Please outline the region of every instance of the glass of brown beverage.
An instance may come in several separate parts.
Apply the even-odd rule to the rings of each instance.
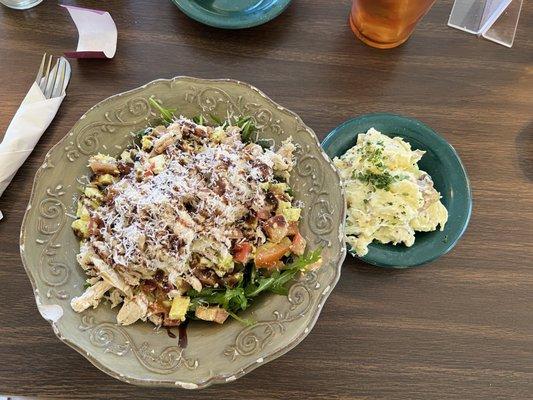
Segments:
[[[417,23],[429,10],[436,0],[353,0],[352,8],[350,18],[350,24],[353,31],[357,37],[365,43],[371,46],[384,49],[396,47],[403,43],[409,38]]]

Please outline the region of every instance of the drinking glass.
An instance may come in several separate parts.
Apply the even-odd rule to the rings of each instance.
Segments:
[[[353,31],[357,37],[365,43],[371,46],[384,49],[396,47],[403,43],[409,38],[417,23],[429,10],[436,0],[353,0],[352,8],[350,16],[350,24]]]
[[[43,1],[44,0],[0,0],[0,3],[10,8],[22,10],[31,8],[37,5]]]

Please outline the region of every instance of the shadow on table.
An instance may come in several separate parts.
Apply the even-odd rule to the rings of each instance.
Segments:
[[[519,132],[516,138],[516,146],[519,166],[525,176],[529,181],[533,181],[533,122],[530,122]]]

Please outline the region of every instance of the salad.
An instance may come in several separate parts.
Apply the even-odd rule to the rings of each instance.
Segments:
[[[71,307],[77,312],[96,307],[104,300],[109,302],[111,307],[119,307],[117,322],[123,325],[149,320],[157,326],[173,327],[189,319],[196,319],[223,324],[229,316],[246,323],[237,313],[249,307],[255,297],[264,292],[286,294],[289,286],[297,274],[319,268],[321,264],[320,249],[306,253],[306,241],[299,231],[301,209],[288,182],[293,167],[295,146],[290,138],[275,149],[266,143],[253,140],[255,129],[252,119],[247,117],[233,118],[223,122],[211,115],[209,121],[203,115],[192,119],[175,116],[173,110],[162,108],[153,98],[150,104],[161,112],[161,124],[139,132],[136,143],[116,157],[100,154],[91,157],[88,163],[93,175],[78,201],[77,218],[71,226],[81,241],[77,259],[87,276],[85,292],[71,300]]]

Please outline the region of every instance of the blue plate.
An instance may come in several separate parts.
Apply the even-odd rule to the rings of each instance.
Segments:
[[[281,14],[292,0],[172,0],[173,3],[182,11],[191,18],[204,24],[215,27],[229,29],[239,29],[253,27],[267,22]]]
[[[322,142],[322,146],[327,154],[332,158],[343,155],[347,150],[356,144],[357,135],[364,132],[373,127],[384,134],[391,137],[398,136],[411,144],[412,148],[426,151],[418,165],[432,177],[436,189],[442,194],[442,201],[449,214],[449,218],[443,231],[425,232],[417,232],[413,246],[407,247],[402,244],[396,245],[373,242],[369,246],[368,254],[360,259],[368,263],[379,267],[396,268],[405,268],[422,265],[432,261],[451,250],[466,230],[472,212],[472,199],[469,181],[464,167],[457,153],[449,143],[430,128],[417,120],[391,114],[380,113],[364,115],[347,121],[335,128]],[[350,250],[351,255],[356,254]]]

